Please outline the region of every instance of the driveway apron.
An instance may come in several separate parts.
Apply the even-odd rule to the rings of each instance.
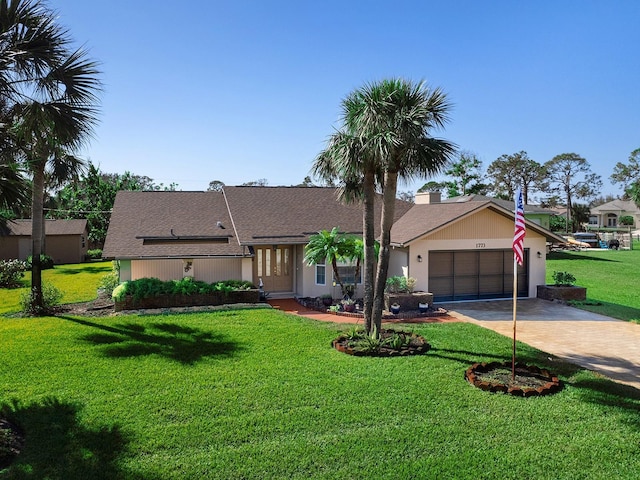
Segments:
[[[602,374],[614,380],[640,389],[640,325],[615,319],[557,303],[539,299],[523,299],[517,301],[517,340],[586,368]],[[495,300],[438,304],[448,310],[450,315],[460,319],[489,329],[511,338],[513,334],[512,311],[512,300]]]

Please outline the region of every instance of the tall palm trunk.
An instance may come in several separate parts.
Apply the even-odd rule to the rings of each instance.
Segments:
[[[364,273],[363,286],[364,284],[363,299],[364,302],[363,309],[366,333],[371,333],[373,325],[373,321],[374,279],[375,264],[376,258],[375,252],[374,211],[375,206],[374,202],[375,198],[375,177],[373,172],[365,172],[363,183],[363,232],[364,254]]]
[[[44,209],[43,205],[44,201],[44,164],[36,164],[33,168],[32,216],[32,287],[31,285],[32,299],[31,306],[34,311],[42,311],[44,307],[42,288],[42,284],[41,263],[40,256],[42,252],[42,241],[44,233],[44,218],[43,213]]]
[[[374,303],[373,314],[373,322],[378,332],[380,331],[381,327],[382,312],[384,304],[384,293],[388,271],[390,255],[390,236],[395,214],[395,207],[397,187],[397,172],[391,171],[385,171],[384,182],[383,202],[381,220],[380,251],[375,283]]]

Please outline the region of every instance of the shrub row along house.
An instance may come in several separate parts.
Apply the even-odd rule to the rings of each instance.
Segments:
[[[316,297],[327,293],[339,298],[340,292],[333,282],[331,266],[322,264],[308,266],[303,262],[304,248],[312,234],[338,226],[341,232],[361,236],[363,228],[361,205],[340,203],[333,188],[311,187],[241,187],[226,187],[220,192],[143,192],[121,191],[117,195],[103,252],[103,257],[119,260],[121,282],[150,276],[164,280],[189,277],[209,282],[231,279],[249,280],[276,296]],[[389,275],[407,275],[417,278],[416,289],[433,292],[435,301],[510,297],[513,290],[513,212],[490,199],[469,197],[440,202],[438,194],[417,194],[416,205],[397,200],[396,219],[391,236],[393,248]],[[519,270],[519,295],[525,297],[536,296],[536,285],[544,284],[546,241],[561,242],[565,241],[533,221],[527,220],[527,235],[525,241],[525,263]],[[376,229],[379,225],[381,201],[376,207]],[[344,264],[345,278],[355,269]],[[362,295],[360,285],[355,296]]]

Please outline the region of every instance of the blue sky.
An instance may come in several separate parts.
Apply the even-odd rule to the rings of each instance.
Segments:
[[[478,155],[485,168],[499,156],[524,150],[540,164],[561,153],[574,152],[586,158],[604,181],[603,193],[621,193],[608,181],[616,161],[626,162],[631,151],[640,147],[640,28],[640,3],[633,0],[593,1],[589,0],[520,2],[508,1],[271,1],[59,0],[49,2],[77,42],[90,48],[91,56],[102,63],[104,87],[101,121],[95,138],[81,154],[109,173],[129,171],[168,184],[175,181],[182,190],[205,190],[211,180],[220,180],[231,186],[266,177],[270,185],[300,184],[339,121],[341,99],[366,82],[400,76],[443,88],[454,105],[448,127],[437,134]],[[399,188],[413,191],[427,181],[421,179]]]

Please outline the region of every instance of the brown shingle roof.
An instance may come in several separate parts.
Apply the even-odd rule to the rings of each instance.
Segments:
[[[321,230],[329,230],[334,227],[339,227],[341,231],[361,235],[362,231],[362,205],[358,203],[352,204],[345,204],[338,202],[335,188],[311,187],[225,187],[224,192],[240,243],[244,245],[283,243],[292,244],[308,243],[309,236]],[[396,219],[408,211],[412,204],[398,200],[396,204]],[[381,201],[379,197],[376,206],[375,226],[377,235],[379,230]]]
[[[236,238],[222,193],[216,192],[179,192],[173,191],[151,192],[120,191],[117,195],[102,255],[107,258],[153,258],[223,256],[238,256],[244,253]],[[217,222],[221,222],[225,229],[218,227]]]
[[[61,220],[45,220],[45,229],[46,235],[82,235],[85,231],[87,223],[87,219],[65,219]],[[8,232],[9,235],[20,236],[31,236],[32,230],[32,219],[20,219],[18,220],[12,220],[7,222]]]
[[[155,258],[240,255],[248,254],[247,246],[265,244],[306,244],[310,236],[321,230],[338,226],[342,232],[362,234],[362,206],[358,204],[343,204],[337,201],[335,188],[305,187],[225,187],[223,192],[118,192],[103,252],[105,258]],[[396,204],[396,219],[407,212],[412,204],[398,200]],[[379,231],[381,201],[378,197],[374,227]],[[219,220],[225,229],[216,226]],[[228,243],[217,243],[228,238]]]

